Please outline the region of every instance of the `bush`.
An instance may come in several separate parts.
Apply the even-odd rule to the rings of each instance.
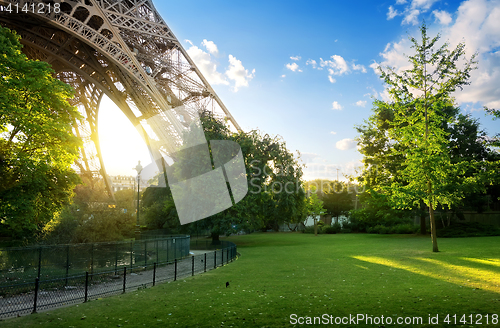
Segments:
[[[419,227],[412,224],[397,224],[397,225],[386,227],[388,226],[382,225],[377,225],[373,227],[368,227],[367,230],[368,233],[385,234],[413,234],[418,232],[419,228]]]
[[[44,231],[44,238],[43,242],[51,244],[70,243],[89,243],[94,242],[117,241],[134,236],[136,218],[130,214],[124,213],[118,209],[101,206],[92,209],[88,209],[88,213],[82,213],[73,206],[64,209],[61,214],[49,223]]]
[[[414,224],[398,224],[398,225],[391,227],[391,233],[398,234],[414,234],[419,232],[420,228],[419,226],[415,226]]]
[[[314,234],[314,226],[306,226],[302,231],[302,233],[310,233]]]
[[[466,222],[462,223],[454,223],[448,227],[442,228],[437,230],[437,237],[465,237],[488,236],[500,236],[500,228],[493,226],[479,223],[471,222]]]
[[[341,231],[341,225],[339,223],[335,223],[331,226],[326,226],[323,228],[323,232],[327,234],[333,234],[340,233]]]

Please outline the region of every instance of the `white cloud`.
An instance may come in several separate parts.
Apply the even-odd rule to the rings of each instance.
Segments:
[[[334,131],[331,131],[330,134],[335,135],[338,133]]]
[[[418,25],[419,23],[418,17],[420,13],[420,10],[416,9],[412,9],[414,10],[410,10],[405,16],[403,20],[402,24],[405,24]]]
[[[309,59],[306,61],[306,65],[310,65],[314,68],[316,68],[317,62],[315,60]]]
[[[355,65],[357,64],[352,63],[352,69],[355,70],[359,70],[363,73],[366,73],[367,72],[365,67],[363,65],[359,64]]]
[[[336,148],[340,150],[347,150],[355,148],[357,144],[355,140],[348,138],[346,138],[341,140],[336,143]]]
[[[464,87],[463,91],[459,90],[453,95],[459,104],[470,103],[476,103],[494,108],[500,107],[500,49],[500,5],[499,1],[477,0],[468,0],[462,2],[456,13],[447,13],[451,19],[448,25],[436,27],[442,29],[441,31],[433,31],[429,29],[429,35],[433,36],[440,32],[442,36],[441,40],[450,42],[449,50],[454,49],[458,43],[464,42],[466,46],[466,55],[468,59],[473,53],[478,52],[478,69],[471,71],[470,85]],[[414,53],[410,43],[405,36],[399,41],[389,43],[381,54],[383,58],[381,65],[395,67],[398,72],[412,67],[403,53],[410,55]],[[434,1],[413,1],[423,8],[429,8]],[[435,10],[433,13],[442,24],[447,23],[447,18],[439,18]],[[381,98],[388,98],[387,89],[380,93]],[[369,65],[376,72],[377,62]],[[451,17],[456,17],[454,23]],[[417,40],[420,35],[416,34]]]
[[[329,60],[325,60],[322,58],[320,58],[320,62],[318,67],[316,61],[311,59],[307,59],[306,65],[310,65],[314,68],[320,70],[324,68],[328,71],[328,78],[331,84],[336,82],[335,76],[340,76],[349,74],[353,71],[360,71],[365,74],[367,71],[364,65],[356,64],[354,59],[350,64],[341,56],[337,55],[332,55]]]
[[[291,71],[295,72],[296,71],[301,72],[303,71],[299,69],[299,65],[298,64],[294,62],[295,63],[289,63],[285,65],[287,69],[291,70]]]
[[[282,77],[280,78],[285,78],[287,76],[284,74],[280,76]]]
[[[448,25],[452,22],[452,18],[450,14],[447,12],[443,10],[442,11],[436,10],[435,10],[432,12],[436,18],[436,21],[440,21],[438,22],[443,25]]]
[[[301,59],[301,56],[291,56],[290,59],[294,61],[297,61]]]
[[[388,9],[387,15],[387,19],[390,20],[400,15],[404,17],[401,25],[409,24],[414,25],[418,25],[420,20],[419,18],[420,14],[427,12],[437,0],[412,0],[408,4],[408,1],[404,0],[397,0],[395,5],[405,5],[400,10],[396,9],[391,5]]]
[[[229,85],[229,81],[225,78],[223,74],[217,71],[217,64],[212,58],[210,54],[195,46],[191,41],[187,40],[186,42],[192,45],[187,50],[188,55],[190,56],[209,83],[215,85]]]
[[[347,63],[344,58],[338,55],[332,55],[330,58],[333,60],[326,60],[326,61],[321,58],[320,59],[320,66],[323,67],[330,67],[329,71],[331,75],[339,75],[346,74],[349,70]]]
[[[210,53],[214,55],[218,55],[218,49],[214,42],[212,41],[207,41],[205,38],[202,42],[202,44]]]
[[[252,73],[249,74],[247,69],[245,69],[240,60],[238,60],[233,56],[229,54],[229,67],[224,74],[231,80],[235,82],[233,89],[234,92],[237,92],[239,87],[245,86],[246,87],[248,86],[248,82],[255,76],[255,69],[252,70]]]
[[[427,10],[438,0],[412,0],[411,4],[411,8],[418,8],[423,10]]]
[[[356,102],[356,105],[360,107],[365,107],[367,102],[367,101],[360,100]]]
[[[396,11],[393,6],[389,6],[389,10],[387,14],[387,19],[390,20],[397,16],[397,15],[401,15],[400,14],[397,9]]]
[[[343,107],[336,101],[335,100],[332,104],[332,110],[342,110]]]
[[[411,68],[411,64],[408,62],[408,58],[404,55],[410,53],[411,49],[410,47],[411,45],[410,41],[406,38],[402,38],[399,42],[388,43],[385,48],[383,52],[379,54],[384,60],[379,63],[375,62],[369,65],[373,69],[376,75],[380,75],[380,71],[378,69],[379,64],[383,68],[388,66],[391,67],[396,67],[398,73],[401,73],[403,70]]]
[[[451,47],[461,42],[465,42],[467,55],[469,58],[474,52],[478,51],[478,68],[471,73],[471,85],[464,87],[463,91],[457,92],[455,96],[458,101],[462,103],[467,102],[479,102],[486,106],[496,108],[500,107],[500,58],[500,3],[497,1],[475,0],[464,1],[458,8],[455,23],[447,27],[443,33],[443,40],[449,40]]]

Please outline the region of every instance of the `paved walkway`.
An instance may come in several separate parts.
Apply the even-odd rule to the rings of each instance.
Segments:
[[[177,273],[173,263],[156,267],[155,273],[152,266],[146,268],[137,266],[130,274],[128,267],[124,285],[123,269],[119,270],[120,274],[116,275],[112,272],[94,274],[89,282],[87,293],[88,300],[119,294],[124,292],[148,287],[153,285],[153,276],[156,283],[174,280],[211,270],[226,263],[228,258],[227,251],[220,250],[216,251],[191,250],[189,257],[177,261]],[[37,298],[36,307],[37,312],[44,311],[73,304],[85,302],[85,276],[78,277],[68,278],[68,284],[63,287],[50,287],[65,279],[41,281]],[[0,318],[5,318],[33,313],[35,295],[33,291],[26,294],[0,298]]]

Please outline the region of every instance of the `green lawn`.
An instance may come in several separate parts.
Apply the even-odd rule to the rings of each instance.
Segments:
[[[241,256],[238,260],[225,266],[201,275],[118,296],[96,300],[83,304],[3,321],[0,327],[238,327],[292,327],[291,320],[299,327],[299,317],[307,324],[306,317],[345,321],[343,327],[454,327],[500,327],[500,237],[437,239],[441,252],[432,254],[430,238],[404,235],[379,235],[359,234],[315,235],[295,233],[267,233],[231,237],[227,239],[236,243]],[[399,316],[403,320],[421,316],[423,324],[396,325]],[[358,321],[358,326],[347,320],[358,315],[372,318]],[[434,319],[438,315],[438,325],[429,325],[429,315]],[[450,324],[443,322],[449,313]],[[227,280],[230,284],[229,288],[224,287]],[[389,317],[393,325],[386,324]]]

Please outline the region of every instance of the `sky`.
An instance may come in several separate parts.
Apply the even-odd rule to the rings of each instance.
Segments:
[[[386,88],[375,69],[380,65],[400,69],[409,68],[406,56],[413,54],[409,36],[419,37],[419,26],[425,20],[430,36],[440,35],[443,42],[447,41],[453,49],[460,42],[465,42],[467,58],[477,52],[478,67],[471,75],[470,85],[453,95],[464,113],[478,119],[490,137],[500,132],[500,124],[484,113],[483,106],[500,109],[500,1],[473,0],[459,1],[415,0],[368,1],[212,1],[185,0],[181,1],[155,1],[155,7],[244,131],[257,129],[264,133],[281,136],[290,151],[300,153],[300,161],[306,165],[304,180],[316,179],[341,179],[354,173],[354,168],[361,166],[362,155],[357,151],[355,126],[362,124],[372,113],[373,99],[389,100]],[[99,115],[99,131],[104,160],[109,174],[136,175],[133,169],[139,159],[143,165],[150,162],[148,152],[134,128],[110,101],[103,100]]]

